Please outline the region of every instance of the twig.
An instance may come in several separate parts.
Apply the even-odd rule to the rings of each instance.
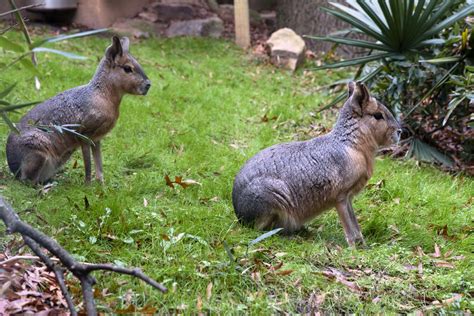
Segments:
[[[18,255],[20,256],[14,256],[9,258],[5,260],[0,262],[0,266],[4,266],[12,262],[23,260],[41,260],[38,256],[34,256],[26,255],[22,256]],[[55,258],[51,258],[52,262],[53,261],[59,262],[59,260]]]
[[[97,316],[97,310],[93,295],[93,285],[97,282],[90,274],[95,271],[99,270],[117,272],[115,273],[131,275],[138,278],[157,289],[163,292],[168,291],[165,287],[147,276],[139,269],[135,268],[129,269],[108,264],[93,264],[77,262],[71,255],[54,240],[22,221],[9,204],[0,196],[0,219],[6,224],[6,233],[11,234],[17,233],[21,234],[25,242],[40,259],[45,263],[49,270],[54,272],[72,315],[77,315],[69,292],[66,287],[62,268],[57,266],[50,257],[43,252],[42,248],[46,249],[50,254],[58,258],[62,265],[74,275],[80,281],[82,290],[84,304],[87,315]]]
[[[27,27],[25,21],[22,16],[16,5],[15,0],[9,0],[9,2],[13,10],[22,32],[28,45],[28,47],[30,51],[34,48],[32,42],[31,37],[30,35]],[[31,58],[32,62],[35,67],[37,66],[37,60],[35,52],[31,52]],[[39,80],[37,76],[35,76],[35,83],[39,83]],[[39,85],[36,85],[36,88],[39,89]]]
[[[1,17],[14,13],[25,10],[31,8],[41,6],[45,3],[37,3],[39,4],[34,4],[25,6],[18,8],[12,9],[12,10],[1,13],[0,12],[0,17]]]

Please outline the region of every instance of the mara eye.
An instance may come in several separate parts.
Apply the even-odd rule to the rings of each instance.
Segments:
[[[130,73],[133,72],[132,68],[130,66],[126,65],[124,67],[123,65],[123,69],[126,73]]]
[[[379,112],[377,112],[373,114],[373,117],[377,120],[384,119],[383,114]]]

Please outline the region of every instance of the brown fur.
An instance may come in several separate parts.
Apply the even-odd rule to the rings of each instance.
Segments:
[[[113,129],[119,116],[119,108],[123,94],[145,95],[150,87],[150,82],[139,64],[129,53],[129,38],[118,39],[115,35],[112,40],[112,45],[107,48],[104,57],[101,61],[93,78],[88,84],[67,90],[36,106],[23,117],[18,125],[21,134],[11,133],[8,138],[6,150],[8,163],[11,170],[18,178],[35,183],[42,183],[51,179],[57,171],[70,157],[78,147],[82,147],[85,169],[85,182],[91,182],[91,148],[94,160],[97,180],[103,182],[102,161],[100,147],[101,139]],[[77,124],[81,126],[76,131],[90,138],[96,145],[91,147],[72,134],[61,134],[54,131],[45,131],[36,126],[41,125],[65,125],[67,124]]]

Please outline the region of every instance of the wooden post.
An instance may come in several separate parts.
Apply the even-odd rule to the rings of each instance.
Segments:
[[[234,13],[236,44],[243,48],[248,48],[250,45],[250,32],[249,13],[249,9],[248,0],[234,0]]]

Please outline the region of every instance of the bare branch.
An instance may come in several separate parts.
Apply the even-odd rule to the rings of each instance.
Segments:
[[[25,6],[18,8],[16,8],[12,10],[1,13],[0,12],[0,17],[1,17],[14,13],[31,8],[41,6],[45,3],[37,3],[39,4],[34,4]]]
[[[93,272],[98,270],[115,272],[121,274],[126,274],[140,279],[162,292],[168,291],[164,286],[147,276],[139,268],[127,268],[111,265],[113,264],[94,264],[77,262],[71,255],[54,240],[22,221],[9,204],[0,196],[0,219],[6,224],[6,232],[10,234],[17,233],[21,234],[25,242],[28,246],[45,264],[49,270],[54,272],[59,285],[68,305],[71,315],[77,315],[72,299],[64,280],[64,270],[55,264],[54,259],[45,254],[42,249],[46,249],[49,253],[56,257],[64,267],[80,280],[84,304],[87,315],[97,315],[97,310],[93,295],[93,286],[96,282],[95,278],[90,275]],[[3,264],[13,261],[13,257],[2,262]],[[37,259],[36,257],[29,257],[28,259],[32,258]]]

